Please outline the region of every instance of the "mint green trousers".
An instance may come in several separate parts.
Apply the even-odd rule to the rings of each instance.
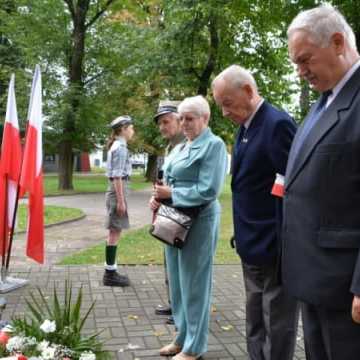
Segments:
[[[219,220],[220,216],[218,203],[214,202],[209,209],[204,210],[205,214],[201,213],[191,228],[186,244],[183,249],[178,249],[170,246],[166,246],[166,256],[169,281],[171,305],[175,323],[178,330],[174,342],[182,347],[182,351],[189,355],[195,356],[204,354],[207,350],[212,283],[212,273],[213,257],[215,253],[218,236]]]

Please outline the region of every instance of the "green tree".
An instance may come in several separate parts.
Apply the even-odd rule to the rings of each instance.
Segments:
[[[17,47],[21,49],[26,63],[26,68],[32,68],[35,63],[41,63],[44,79],[44,93],[47,135],[59,155],[59,189],[72,189],[73,157],[75,151],[89,149],[95,145],[97,128],[102,121],[94,113],[100,105],[91,99],[93,95],[93,82],[102,70],[90,55],[102,49],[100,40],[101,26],[111,14],[110,7],[115,0],[101,0],[95,1],[85,0],[71,1],[45,0],[41,1],[29,0],[18,0],[16,4],[16,12],[6,22],[5,28],[12,38]]]
[[[59,189],[72,189],[73,156],[74,146],[76,143],[73,136],[77,131],[77,123],[80,121],[79,116],[81,113],[81,106],[84,99],[85,89],[85,82],[91,80],[86,80],[85,62],[86,46],[86,37],[90,32],[94,25],[115,0],[97,1],[91,5],[91,0],[79,0],[75,1],[69,0],[63,0],[67,6],[71,16],[71,31],[70,42],[68,42],[67,53],[68,60],[67,67],[68,74],[67,103],[67,108],[64,115],[63,132],[63,137],[59,144]]]
[[[228,121],[223,120],[209,93],[212,77],[230,64],[237,63],[252,71],[264,97],[279,107],[287,106],[293,113],[299,106],[294,103],[294,95],[302,88],[294,79],[294,71],[289,61],[287,52],[286,27],[299,10],[313,6],[317,1],[303,0],[287,2],[282,1],[190,0],[73,0],[7,0],[15,4],[9,17],[1,17],[0,30],[21,53],[13,55],[23,63],[24,71],[23,81],[29,80],[34,63],[40,62],[43,70],[47,144],[60,154],[60,188],[72,188],[73,153],[77,151],[87,150],[104,141],[107,131],[104,125],[120,114],[130,114],[136,119],[137,139],[131,146],[134,151],[147,151],[153,164],[165,145],[158,132],[152,118],[159,101],[167,98],[180,100],[187,96],[201,94],[207,97],[212,106],[212,117],[211,126],[229,145],[233,140],[234,126]],[[303,97],[304,108],[310,101],[304,86]],[[154,174],[150,166],[148,177]]]

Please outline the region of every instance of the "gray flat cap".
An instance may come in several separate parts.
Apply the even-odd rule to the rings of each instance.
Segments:
[[[158,121],[158,118],[162,115],[170,113],[177,113],[177,105],[181,102],[177,101],[161,101],[157,110],[157,112],[155,116],[154,115],[154,120],[157,124]]]

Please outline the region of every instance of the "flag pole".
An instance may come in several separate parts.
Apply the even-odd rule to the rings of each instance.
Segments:
[[[8,224],[8,215],[6,210],[7,208],[7,185],[8,179],[6,174],[4,182],[5,188],[4,197],[5,195],[4,218],[4,223],[2,231],[3,231],[3,235],[2,254],[1,277],[1,282],[5,282],[6,273],[5,268],[6,250],[6,246],[8,238],[8,230],[7,232]]]
[[[16,222],[17,213],[20,194],[20,183],[18,180],[17,184],[16,197],[13,215],[12,220],[12,227],[8,233],[9,237],[9,242],[6,254],[5,268],[3,260],[3,267],[2,265],[1,278],[2,282],[0,288],[0,293],[5,293],[18,288],[24,286],[28,283],[28,280],[23,279],[19,278],[9,277],[8,274],[10,262],[12,247],[14,233]],[[23,162],[23,156],[21,159],[21,167]],[[26,132],[27,134],[27,127]],[[5,251],[4,256],[5,258]]]
[[[14,232],[18,207],[19,198],[20,190],[20,186],[18,182],[16,194],[16,199],[13,216],[12,221],[12,227],[8,233],[9,237],[9,242],[6,254],[4,252],[2,263],[1,273],[0,294],[9,292],[16,289],[26,285],[29,281],[25,279],[17,278],[8,276],[8,272],[10,261]],[[5,255],[7,255],[6,257],[6,261],[4,261]],[[4,265],[5,262],[5,267]]]
[[[16,224],[16,219],[18,207],[19,198],[20,188],[19,183],[17,187],[15,206],[14,208],[14,212],[12,220],[12,226],[9,233],[9,243],[8,247],[6,260],[5,267],[5,276],[7,276],[9,267],[11,254],[13,239],[14,231]]]
[[[4,283],[5,283],[6,277],[6,270],[4,269],[6,252],[6,246],[8,235],[7,227],[8,221],[7,211],[5,211],[7,208],[7,183],[8,179],[6,174],[4,181],[5,181],[5,190],[4,194],[5,198],[4,217],[4,225],[2,230],[4,235],[3,239],[2,250],[2,262],[0,274],[0,288],[2,288]],[[5,298],[0,298],[0,321],[1,319],[3,310],[5,309],[7,303]]]
[[[9,245],[8,245],[6,261],[5,266],[5,274],[7,277],[9,267],[12,248],[13,239],[15,227],[16,225],[16,221],[18,206],[20,191],[20,179],[18,179],[17,183],[17,187],[15,204],[12,221],[12,226],[10,230],[9,237]],[[26,137],[28,126],[28,124],[26,124],[25,139]],[[20,168],[22,168],[23,160],[23,155],[21,158],[21,164]]]

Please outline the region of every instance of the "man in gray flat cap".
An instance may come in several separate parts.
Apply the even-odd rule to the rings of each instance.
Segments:
[[[165,156],[168,156],[169,154],[175,146],[184,141],[184,136],[180,124],[180,120],[177,111],[177,106],[179,102],[175,101],[161,101],[158,108],[156,115],[154,116],[154,120],[157,125],[162,136],[169,142],[165,152]],[[168,277],[166,266],[166,259],[164,253],[165,280],[166,288],[167,288],[168,300],[169,305],[166,306],[162,305],[158,305],[155,310],[156,315],[168,315],[170,316],[167,320],[167,324],[173,324],[173,320],[171,316],[171,311],[170,302],[169,292]],[[163,157],[158,163],[158,175],[161,171],[162,164],[163,162]]]

